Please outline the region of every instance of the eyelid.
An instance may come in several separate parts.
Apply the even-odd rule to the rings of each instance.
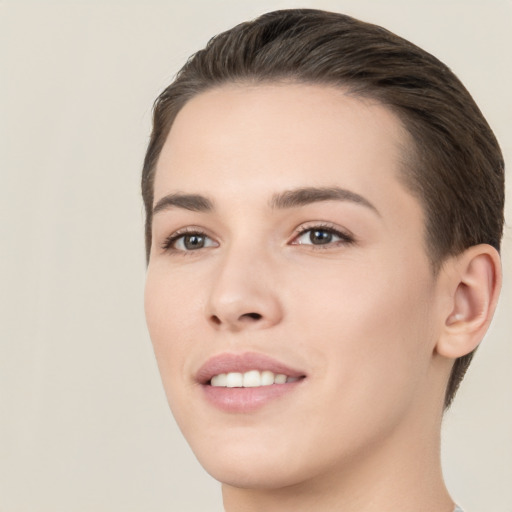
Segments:
[[[218,247],[218,242],[215,241],[214,237],[209,234],[204,228],[193,226],[188,226],[174,231],[164,239],[163,243],[161,243],[161,249],[165,252],[171,252],[183,254],[188,254],[193,253],[203,248],[193,250],[188,250],[178,249],[173,246],[179,239],[187,235],[196,235],[212,240]],[[204,248],[208,248],[212,246],[209,246]]]
[[[339,246],[352,244],[357,241],[355,236],[348,230],[328,222],[322,221],[311,221],[300,225],[294,230],[292,239],[288,243],[291,245],[301,245],[308,246],[315,249],[325,249]],[[220,244],[215,239],[206,229],[196,226],[187,226],[174,231],[168,235],[161,244],[161,249],[165,252],[171,252],[183,254],[189,254],[200,251],[202,249],[207,249]],[[305,244],[296,242],[298,238],[308,232],[314,230],[320,230],[328,232],[339,237],[339,240],[323,244]],[[173,247],[176,242],[186,235],[197,235],[208,239],[215,242],[207,246],[189,250],[179,249]]]
[[[354,234],[346,229],[325,221],[317,222],[313,221],[301,225],[294,230],[293,238],[290,243],[292,245],[307,245],[315,248],[316,249],[324,249],[335,246],[342,245],[354,244],[357,240]],[[302,244],[295,242],[298,238],[308,232],[314,230],[322,230],[333,234],[341,238],[338,241],[326,244]]]

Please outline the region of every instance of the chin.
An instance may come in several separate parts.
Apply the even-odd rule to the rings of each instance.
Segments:
[[[240,488],[265,489],[278,488],[294,483],[297,470],[305,466],[302,455],[295,449],[290,454],[290,448],[287,444],[261,435],[254,431],[247,432],[243,435],[231,428],[228,436],[213,432],[183,431],[188,442],[198,461],[212,477],[221,483]]]
[[[232,439],[223,443],[211,443],[208,447],[209,440],[202,438],[199,443],[192,442],[191,446],[198,460],[205,470],[215,479],[223,484],[238,488],[260,490],[275,490],[296,485],[315,478],[326,466],[330,466],[333,462],[327,454],[319,452],[316,458],[310,450],[299,449],[305,444],[299,439],[284,441],[284,433],[280,440],[272,440],[266,439],[238,442]],[[305,443],[311,445],[315,443]]]
[[[257,463],[249,463],[245,460],[239,460],[232,463],[227,462],[208,464],[202,464],[206,471],[215,479],[223,484],[238,488],[261,490],[265,489],[269,490],[287,487],[297,484],[304,480],[305,475],[298,474],[294,469],[289,467],[286,463],[282,463],[278,466],[274,463],[265,462]]]

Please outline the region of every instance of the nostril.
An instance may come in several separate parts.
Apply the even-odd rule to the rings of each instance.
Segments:
[[[247,318],[255,320],[260,320],[262,317],[262,315],[257,313],[248,313],[241,316],[240,319]]]
[[[222,316],[224,315],[212,315],[208,318],[211,324],[217,327],[220,327],[224,325],[233,327],[237,325],[240,327],[245,324],[248,325],[253,323],[257,323],[263,319],[264,315],[255,312],[251,312],[236,316],[230,317],[230,315]]]
[[[212,315],[211,318],[212,322],[217,325],[220,325],[222,323],[220,319],[215,315]]]

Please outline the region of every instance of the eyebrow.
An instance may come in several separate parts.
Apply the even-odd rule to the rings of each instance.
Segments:
[[[164,196],[157,202],[153,209],[153,216],[159,212],[175,207],[196,212],[206,212],[214,209],[212,201],[207,197],[197,194],[190,194],[175,193]]]
[[[304,187],[282,192],[274,195],[271,199],[269,204],[272,209],[282,209],[295,208],[318,202],[329,201],[346,201],[361,205],[373,211],[380,216],[379,212],[375,206],[362,196],[349,190],[338,187]],[[205,196],[198,194],[192,194],[174,193],[165,196],[158,201],[153,209],[153,215],[171,208],[179,208],[197,212],[208,212],[214,210],[214,204],[212,200]]]
[[[380,216],[380,214],[376,207],[364,197],[352,191],[338,187],[305,187],[282,192],[273,196],[270,203],[271,207],[278,209],[294,208],[318,202],[329,201],[345,201],[358,204],[368,208]]]

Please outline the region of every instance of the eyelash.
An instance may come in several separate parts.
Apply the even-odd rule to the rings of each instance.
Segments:
[[[211,238],[204,232],[199,229],[191,228],[184,228],[169,235],[164,241],[162,245],[162,250],[169,252],[177,252],[185,254],[196,252],[192,250],[185,250],[177,249],[173,247],[176,242],[185,236],[190,235],[206,238]]]
[[[350,233],[346,231],[342,231],[332,225],[324,223],[317,223],[312,225],[299,227],[295,232],[294,240],[296,240],[309,232],[320,231],[333,235],[339,238],[340,240],[323,244],[303,244],[292,241],[291,245],[308,245],[314,250],[326,250],[335,247],[354,244],[356,241],[355,237]]]
[[[329,224],[315,224],[307,227],[302,226],[296,229],[294,235],[291,245],[309,245],[315,250],[323,250],[344,245],[353,245],[356,241],[353,235],[347,232],[343,232]],[[186,250],[178,249],[173,245],[186,235],[191,235],[206,238],[210,238],[208,234],[198,229],[190,228],[186,228],[173,233],[166,238],[162,245],[162,250],[169,252],[178,252],[184,254],[188,254],[193,253],[199,250]],[[293,242],[309,232],[321,231],[337,237],[341,239],[334,242],[330,242],[323,244],[306,244]]]

